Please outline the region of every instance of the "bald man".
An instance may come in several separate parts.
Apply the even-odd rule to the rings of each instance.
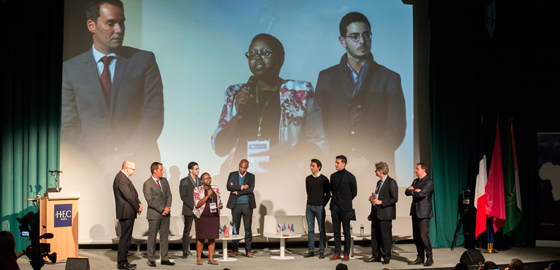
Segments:
[[[130,178],[135,173],[135,163],[129,160],[123,162],[121,171],[115,176],[113,187],[116,211],[116,217],[119,221],[121,229],[121,233],[118,246],[117,269],[136,269],[136,264],[130,264],[127,259],[127,253],[131,243],[131,239],[134,223],[136,216],[141,214],[143,208],[138,196],[138,194]]]
[[[241,218],[243,218],[243,222],[245,230],[245,242],[246,256],[252,258],[253,256],[251,247],[252,243],[252,232],[251,228],[253,211],[256,207],[255,196],[254,198],[255,176],[247,171],[249,164],[248,160],[242,159],[239,164],[239,171],[230,172],[227,183],[227,190],[231,192],[227,204],[227,208],[231,209],[232,215],[232,220],[237,231],[233,233],[238,235],[239,231]],[[239,240],[232,242],[232,251],[231,256],[234,257],[238,255],[238,250]]]

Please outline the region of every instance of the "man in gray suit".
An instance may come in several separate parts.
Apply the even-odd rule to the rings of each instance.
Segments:
[[[199,172],[199,165],[195,162],[190,162],[188,165],[189,174],[186,178],[181,179],[179,189],[181,199],[183,203],[182,213],[184,217],[184,228],[182,242],[182,249],[183,253],[182,258],[187,259],[190,254],[189,248],[191,239],[190,234],[191,229],[194,218],[193,212],[194,206],[194,193],[193,195],[194,188],[201,185],[201,181],[198,176]]]
[[[86,6],[87,28],[92,34],[94,44],[90,50],[63,63],[61,130],[62,145],[67,149],[86,153],[92,164],[96,164],[107,170],[111,170],[103,165],[115,166],[125,159],[134,159],[141,169],[147,168],[151,161],[161,159],[157,141],[163,127],[163,86],[159,70],[153,53],[129,47],[122,47],[125,32],[123,3],[119,0],[94,0]]]
[[[136,264],[130,264],[127,259],[127,253],[130,247],[132,232],[136,215],[140,215],[143,209],[142,205],[138,197],[138,194],[132,182],[129,178],[135,173],[135,166],[134,162],[127,160],[122,165],[122,169],[115,177],[113,185],[113,189],[115,201],[116,213],[116,217],[119,221],[121,229],[121,233],[119,238],[117,264],[117,269],[136,269]]]
[[[145,181],[143,187],[144,196],[148,204],[147,216],[149,227],[147,247],[148,256],[148,260],[147,264],[152,267],[156,267],[155,260],[156,237],[159,230],[160,236],[161,265],[174,265],[175,263],[168,260],[168,240],[170,221],[170,209],[172,202],[172,196],[169,184],[166,178],[163,178],[163,168],[162,163],[157,162],[153,162],[150,168],[152,176]]]

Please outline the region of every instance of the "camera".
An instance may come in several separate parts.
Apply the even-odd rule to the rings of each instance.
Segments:
[[[16,218],[21,225],[19,227],[21,236],[30,237],[31,244],[27,247],[25,252],[30,261],[31,266],[35,270],[40,270],[45,263],[44,257],[48,257],[54,264],[56,261],[57,253],[50,253],[50,243],[40,243],[40,239],[51,239],[54,235],[51,233],[46,233],[42,235],[39,235],[38,228],[38,222],[39,218],[38,213],[31,212],[21,218]]]

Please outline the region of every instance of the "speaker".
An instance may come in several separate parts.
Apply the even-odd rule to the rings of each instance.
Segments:
[[[484,257],[480,251],[476,249],[467,249],[462,255],[460,259],[460,262],[469,265],[480,265],[484,263],[485,262],[485,258]]]
[[[88,258],[67,258],[65,270],[90,270],[90,267]]]

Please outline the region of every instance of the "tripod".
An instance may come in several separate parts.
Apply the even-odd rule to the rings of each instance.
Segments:
[[[469,209],[468,205],[463,205],[463,210],[461,214],[461,217],[458,223],[455,231],[454,238],[451,245],[451,250],[453,251],[456,245],[456,243],[460,230],[460,229],[463,224],[465,215],[468,213]]]

